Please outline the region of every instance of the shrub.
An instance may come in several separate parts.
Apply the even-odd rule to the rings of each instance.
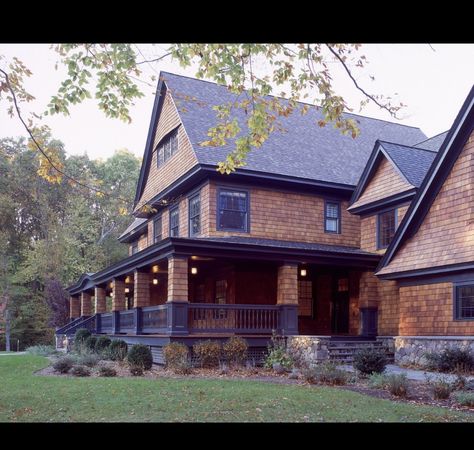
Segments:
[[[192,348],[194,354],[198,359],[202,367],[218,367],[222,350],[221,345],[218,341],[206,340],[208,341],[200,341],[194,344]]]
[[[84,341],[84,347],[91,352],[94,352],[97,340],[97,337],[93,336],[88,336]]]
[[[130,350],[128,350],[127,356],[127,360],[131,368],[132,367],[139,367],[145,370],[149,370],[152,368],[153,360],[152,354],[150,349],[148,346],[141,344],[136,344],[131,346]]]
[[[458,392],[454,393],[454,397],[457,403],[463,406],[474,407],[474,393],[461,391],[462,392]]]
[[[78,359],[78,364],[86,366],[91,368],[96,366],[98,363],[100,359],[97,355],[93,354],[86,354],[88,355],[84,355],[79,358]]]
[[[285,338],[273,334],[270,343],[268,347],[268,353],[265,359],[264,367],[269,368],[273,368],[273,364],[279,364],[287,370],[291,370],[294,364],[294,360],[290,355],[287,350],[286,342]]]
[[[68,356],[66,356],[61,358],[54,362],[53,367],[55,371],[64,374],[69,372],[69,371],[73,366],[75,362],[75,359]]]
[[[90,376],[91,373],[89,369],[84,366],[78,365],[75,366],[74,365],[71,371],[71,372],[74,376],[81,377],[85,377]]]
[[[385,370],[388,360],[384,351],[384,350],[372,347],[373,348],[367,348],[361,349],[356,352],[354,356],[353,366],[361,373],[365,375],[369,375],[373,373],[381,373]]]
[[[391,374],[385,377],[387,383],[386,387],[391,394],[400,397],[406,397],[408,393],[408,389],[409,383],[406,374]]]
[[[110,346],[111,344],[111,339],[107,336],[100,336],[97,340],[95,346],[95,351],[100,354],[104,353]]]
[[[236,336],[232,336],[223,344],[222,348],[223,354],[226,359],[229,363],[239,364],[243,364],[247,356],[248,346],[247,341],[240,337]]]
[[[26,353],[27,352],[34,355],[43,356],[50,356],[55,355],[59,353],[53,346],[47,345],[34,345],[36,346],[31,346],[27,348],[26,349]]]
[[[369,386],[370,386],[377,389],[387,389],[388,385],[387,375],[386,375],[379,373],[373,373],[368,377],[368,382]]]
[[[432,392],[435,399],[448,399],[454,387],[447,378],[443,377],[438,378],[433,380],[427,376],[427,382],[430,387]]]
[[[116,370],[113,368],[105,366],[101,366],[99,369],[99,376],[104,377],[115,377],[117,374]]]
[[[458,372],[468,372],[474,369],[474,357],[468,349],[453,347],[455,348],[448,348],[439,353],[435,352],[429,352],[424,355],[427,361],[427,368],[430,370],[434,370],[447,373]]]
[[[89,337],[91,336],[91,332],[88,330],[84,328],[79,328],[76,332],[74,338],[74,347],[76,351],[81,352],[84,346],[85,340]]]
[[[128,349],[128,346],[126,342],[122,340],[118,339],[114,340],[112,340],[112,341],[109,348],[110,358],[111,359],[115,361],[122,361],[126,358]]]
[[[169,344],[168,344],[163,347],[163,356],[165,363],[166,367],[174,371],[179,372],[186,371],[189,366],[190,368],[189,359],[189,350],[186,345],[181,343],[174,342]]]
[[[345,371],[338,368],[334,363],[330,362],[327,362],[320,364],[302,368],[302,374],[304,378],[308,383],[313,384],[345,385],[348,381],[350,375]]]

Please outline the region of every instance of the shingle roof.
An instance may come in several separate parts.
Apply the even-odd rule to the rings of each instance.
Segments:
[[[344,113],[344,117],[355,119],[362,133],[355,139],[349,136],[343,136],[340,131],[329,124],[321,128],[316,123],[324,117],[317,107],[312,105],[305,116],[296,112],[279,120],[285,132],[275,130],[260,149],[252,150],[248,156],[246,165],[243,169],[310,179],[320,181],[350,185],[356,185],[377,139],[400,142],[400,144],[411,145],[426,139],[424,133],[418,128],[408,126],[348,113]],[[233,149],[232,145],[221,147],[201,147],[199,143],[208,139],[207,130],[217,124],[216,113],[211,107],[235,100],[235,96],[229,92],[225,86],[161,71],[161,76],[172,94],[186,131],[192,144],[199,163],[214,165],[225,159],[226,154]],[[231,114],[238,119],[241,128],[245,128],[245,113],[239,108]]]
[[[286,248],[319,251],[334,253],[342,253],[358,255],[374,255],[374,253],[367,252],[353,247],[341,246],[315,243],[311,243],[287,241],[236,236],[228,236],[226,237],[217,237],[195,238],[196,240],[203,241],[209,241],[227,243],[245,244],[279,248]]]
[[[134,230],[138,227],[148,221],[147,220],[146,218],[135,218],[135,219],[126,229],[119,237],[118,239],[120,239],[129,233]]]
[[[423,148],[425,149],[435,151],[437,152],[440,148],[444,141],[449,131],[450,130],[448,130],[444,132],[434,136],[428,139],[418,143],[413,146],[416,147]]]
[[[393,162],[403,174],[410,184],[418,188],[424,179],[437,153],[429,150],[380,141],[380,144],[387,153]]]

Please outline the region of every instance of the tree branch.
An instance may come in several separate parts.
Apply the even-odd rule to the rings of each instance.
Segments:
[[[338,54],[329,44],[325,44],[329,50],[339,61],[351,79],[358,90],[362,92],[365,96],[371,100],[381,108],[387,110],[392,116],[396,118],[396,114],[388,107],[382,104],[375,98],[364,90],[364,89],[360,87],[347,66],[344,60]]]

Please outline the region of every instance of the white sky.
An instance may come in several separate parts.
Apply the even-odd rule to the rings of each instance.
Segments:
[[[447,130],[451,125],[474,82],[474,44],[411,44],[368,44],[362,46],[361,53],[366,55],[369,62],[366,70],[354,72],[358,81],[368,92],[389,95],[398,94],[395,98],[407,105],[401,114],[403,124],[420,127],[425,134],[430,137]],[[69,154],[82,154],[86,151],[91,158],[107,158],[118,148],[127,148],[141,158],[144,150],[152,109],[155,86],[138,83],[145,96],[131,108],[132,124],[126,124],[116,119],[108,119],[98,108],[95,100],[86,100],[83,104],[70,106],[70,116],[46,116],[43,122],[50,126],[54,137],[63,141]],[[40,113],[45,110],[51,96],[55,94],[66,71],[61,65],[57,71],[53,68],[59,56],[45,44],[0,44],[0,55],[5,55],[8,59],[17,55],[34,73],[25,83],[28,90],[36,97],[36,101],[23,107],[22,112],[30,110]],[[397,121],[386,112],[373,105],[359,112],[358,103],[361,98],[352,83],[334,62],[336,92],[343,96],[354,109],[354,113],[391,121]],[[7,115],[4,102],[0,107],[0,137],[27,135],[16,117],[12,119]],[[169,60],[153,63],[153,68],[145,63],[142,67],[147,74],[155,74],[161,70],[194,77],[194,69],[183,69],[176,63]],[[139,44],[146,57],[151,56],[151,47]],[[376,80],[372,82],[368,74],[374,75]],[[159,44],[162,49],[166,48],[166,44]]]

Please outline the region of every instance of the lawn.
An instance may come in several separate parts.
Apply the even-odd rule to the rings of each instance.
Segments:
[[[0,357],[0,422],[36,422],[117,422],[122,421],[145,422],[198,422],[202,421],[221,422],[282,422],[425,422],[474,421],[474,415],[433,407],[411,405],[374,398],[336,388],[308,386],[282,385],[261,382],[225,380],[193,380],[125,378],[73,378],[37,376],[32,373],[48,365],[48,360],[43,357],[26,355]]]

